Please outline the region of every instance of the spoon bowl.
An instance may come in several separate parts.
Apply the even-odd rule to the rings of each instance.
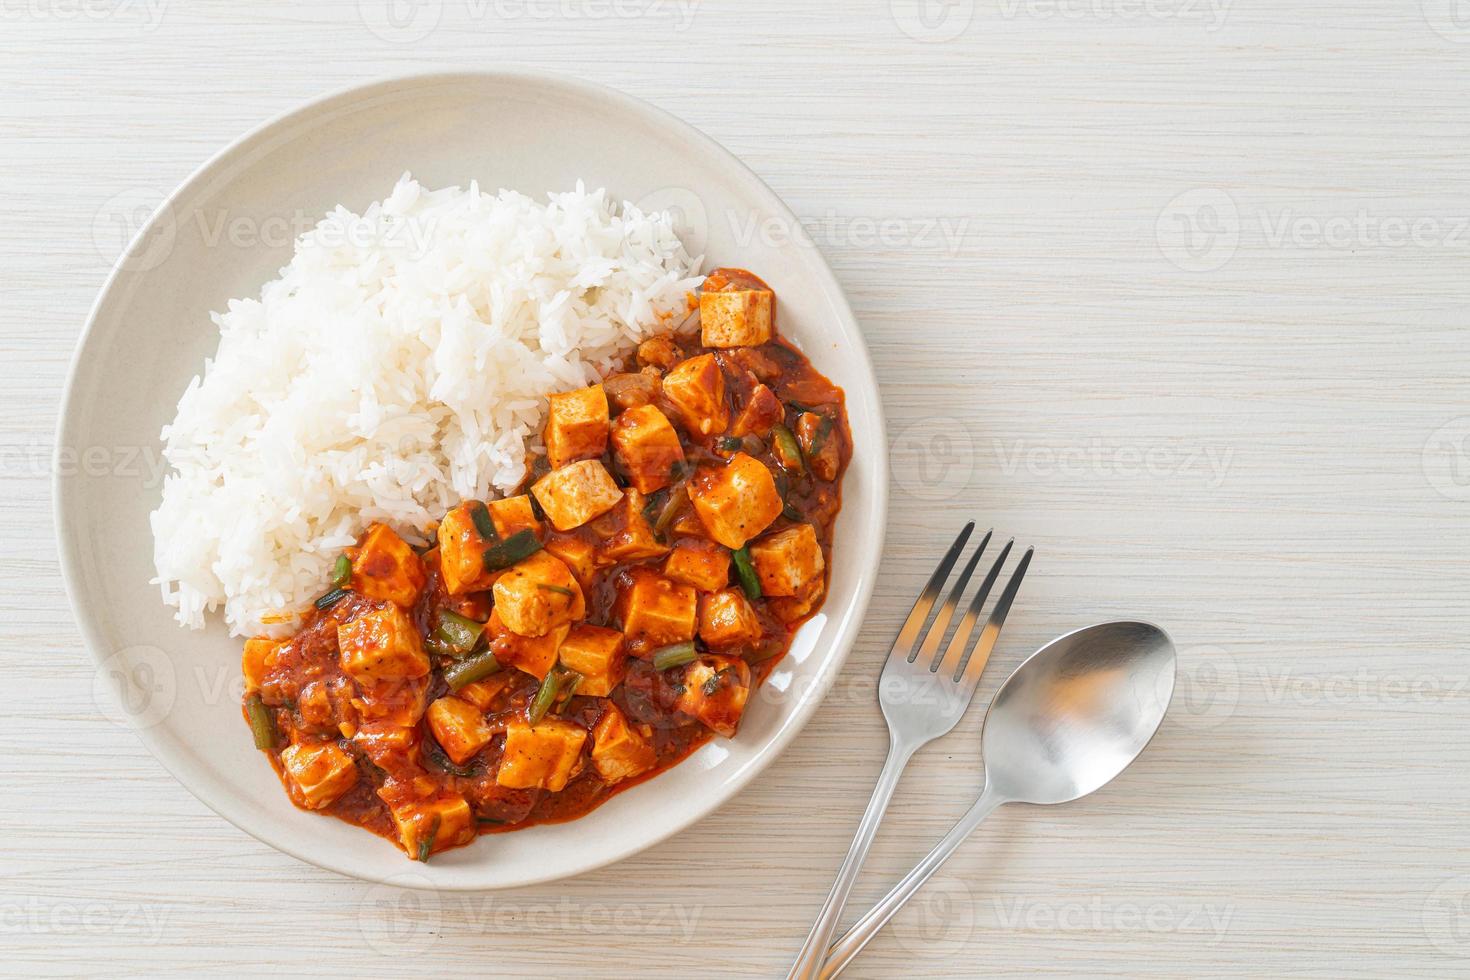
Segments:
[[[1173,643],[1163,630],[1145,622],[1113,622],[1086,627],[1064,635],[1043,646],[1016,669],[998,691],[986,715],[983,732],[987,790],[1004,801],[1043,804],[1066,803],[1090,794],[1113,779],[1140,754],[1161,724],[1174,689],[1176,657]]]

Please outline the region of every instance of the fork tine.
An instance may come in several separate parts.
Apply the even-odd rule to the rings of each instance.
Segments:
[[[906,661],[912,662],[919,633],[942,587],[975,526],[973,521],[966,524],[934,572],[918,598],[903,625],[890,652],[890,656],[901,653]]]
[[[935,654],[946,633],[954,612],[961,600],[964,591],[967,587],[980,558],[986,549],[993,534],[992,528],[986,532],[981,541],[964,567],[949,594],[941,605],[924,637],[918,654],[912,661],[929,667],[931,673],[938,667],[939,659]]]
[[[991,590],[1014,544],[1014,539],[1010,539],[1005,545],[992,565],[967,609],[946,650],[943,660],[938,667],[938,672],[945,676],[956,677],[975,625]]]
[[[1027,548],[1000,597],[965,667],[964,682],[971,686],[976,685],[984,669],[1032,558],[1035,548]]]

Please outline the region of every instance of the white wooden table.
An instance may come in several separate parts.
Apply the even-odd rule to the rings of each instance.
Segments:
[[[670,0],[423,0],[391,12],[380,0],[255,4],[159,0],[0,0],[0,664],[7,718],[0,725],[0,970],[17,973],[770,976],[784,972],[826,890],[879,766],[885,736],[867,681],[939,546],[970,515],[1037,546],[1040,554],[981,694],[1048,636],[1094,620],[1139,614],[1168,626],[1183,651],[1177,707],[1143,760],[1103,793],[1066,809],[1003,809],[854,965],[853,976],[1160,975],[1440,976],[1470,973],[1470,663],[1466,657],[1470,492],[1470,265],[1470,23],[1449,0],[994,0],[865,0],[838,5]],[[326,90],[387,73],[513,63],[576,72],[647,98],[700,126],[746,160],[800,213],[847,288],[875,356],[892,437],[893,501],[881,586],[844,680],[797,743],[733,803],[671,843],[584,878],[518,892],[440,897],[375,888],[308,867],[248,838],[200,805],[99,708],[56,565],[49,507],[50,442],[73,341],[141,200],[166,191],[243,129]],[[957,732],[916,758],[854,898],[860,908],[881,894],[965,809],[978,788],[978,707]]]

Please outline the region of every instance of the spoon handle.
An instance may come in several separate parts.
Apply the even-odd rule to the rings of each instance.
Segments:
[[[992,811],[1007,800],[993,793],[988,782],[980,797],[936,846],[883,898],[830,947],[820,977],[824,980],[837,976],[897,912],[937,870]]]
[[[821,975],[823,956],[834,933],[849,893],[856,879],[903,770],[914,752],[914,745],[891,741],[889,753],[849,851],[831,889],[830,893],[788,975],[788,980],[811,980]]]

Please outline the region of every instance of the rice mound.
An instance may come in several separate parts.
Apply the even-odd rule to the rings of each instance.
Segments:
[[[513,490],[526,476],[528,452],[538,451],[547,393],[592,384],[641,340],[684,311],[686,296],[701,280],[667,213],[645,214],[626,202],[619,208],[600,190],[549,194],[544,204],[516,192],[482,193],[477,185],[429,190],[405,174],[388,197],[357,216],[340,207],[297,241],[293,259],[256,299],[233,300],[212,317],[221,335],[217,352],[188,386],[162,436],[169,465],[160,507],[151,515],[158,586],[181,624],[197,629],[221,605],[232,635],[281,635],[293,629],[326,582],[337,555],[371,522],[383,521],[414,542],[459,499],[495,497]]]

